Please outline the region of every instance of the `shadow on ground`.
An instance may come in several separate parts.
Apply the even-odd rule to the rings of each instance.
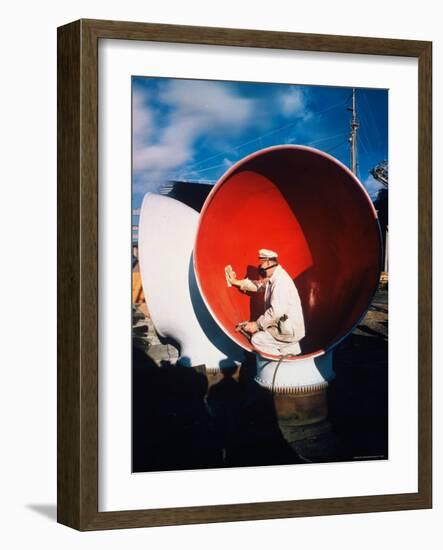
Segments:
[[[285,441],[279,429],[271,395],[243,373],[241,379],[234,379],[229,368],[222,380],[209,389],[205,373],[192,368],[169,364],[165,361],[160,367],[141,351],[134,348],[133,358],[133,472],[174,470],[299,463],[298,455]]]
[[[27,504],[25,507],[31,510],[52,521],[57,521],[57,508],[56,504]]]
[[[334,369],[337,376],[328,389],[328,414],[327,429],[306,429],[306,436],[290,444],[284,439],[276,416],[272,394],[254,381],[255,364],[251,355],[237,374],[234,369],[225,369],[221,379],[209,387],[204,370],[172,364],[166,360],[156,361],[136,346],[133,352],[133,468],[134,472],[291,464],[373,459],[384,459],[388,457],[388,385],[387,294],[378,292],[365,319],[334,351]]]

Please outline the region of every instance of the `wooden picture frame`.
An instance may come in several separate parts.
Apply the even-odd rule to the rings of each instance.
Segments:
[[[58,522],[80,530],[91,530],[294,517],[428,508],[432,507],[432,420],[431,416],[432,294],[432,104],[432,42],[322,35],[95,20],[80,20],[58,28]],[[98,511],[98,234],[98,39],[132,40],[279,49],[418,58],[419,115],[418,126],[418,148],[419,280],[418,441],[418,491],[413,493],[287,501],[106,512]]]

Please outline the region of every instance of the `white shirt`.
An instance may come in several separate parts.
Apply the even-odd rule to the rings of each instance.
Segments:
[[[261,329],[266,329],[266,324],[278,321],[285,313],[288,317],[288,321],[294,332],[294,340],[299,342],[305,335],[305,329],[303,312],[300,297],[297,289],[289,274],[278,264],[273,274],[268,281],[265,288],[265,312],[257,319],[257,323]]]

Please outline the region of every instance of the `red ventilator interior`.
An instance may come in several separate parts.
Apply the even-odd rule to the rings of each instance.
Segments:
[[[227,286],[224,267],[231,264],[239,279],[247,277],[258,280],[258,249],[265,248],[278,252],[280,263],[293,279],[300,295],[305,319],[306,337],[301,341],[302,357],[330,349],[350,332],[368,308],[379,281],[381,258],[381,238],[376,212],[367,193],[351,171],[331,156],[309,147],[285,145],[261,150],[245,158],[232,167],[215,185],[202,209],[194,251],[195,272],[202,295],[215,320],[230,337],[245,349],[253,350],[247,338],[235,330],[237,323],[247,320],[255,320],[262,311],[263,294],[247,295],[235,288]]]

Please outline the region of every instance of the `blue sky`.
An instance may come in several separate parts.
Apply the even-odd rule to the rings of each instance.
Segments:
[[[146,191],[158,191],[163,184],[174,179],[215,183],[232,164],[256,150],[273,145],[289,143],[307,145],[326,151],[348,166],[350,162],[349,139],[351,113],[345,109],[351,106],[351,88],[194,80],[159,78],[133,77],[133,208],[138,208]],[[356,91],[357,115],[360,125],[358,132],[358,176],[373,198],[380,186],[369,174],[369,170],[388,157],[388,90],[361,88]]]

